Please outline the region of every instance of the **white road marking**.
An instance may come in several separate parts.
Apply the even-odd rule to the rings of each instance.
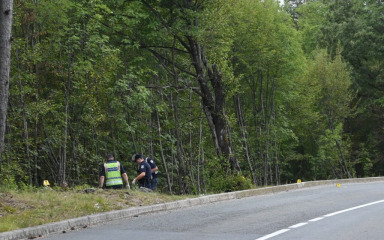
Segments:
[[[297,224],[291,226],[287,229],[283,229],[267,235],[260,238],[254,240],[264,240],[269,239],[284,233],[292,229],[293,229],[306,225],[311,222],[315,222],[324,219],[324,218],[334,216],[343,213],[358,209],[373,205],[377,204],[382,203],[384,202],[384,200],[379,200],[381,201],[372,202],[367,204],[361,205],[343,210],[339,211],[324,215],[324,216],[312,219],[307,222],[305,222]]]
[[[289,229],[292,229],[300,227],[308,224],[308,222],[303,222],[305,223],[300,223],[289,227]]]
[[[317,217],[319,218],[315,218],[308,221],[309,222],[314,222],[324,219],[324,217]]]
[[[276,236],[286,232],[290,230],[291,229],[284,229],[280,230],[265,236],[257,239],[255,240],[265,240]]]
[[[333,216],[339,214],[354,210],[369,206],[380,203],[384,202],[384,200],[379,200],[381,201],[378,201],[362,205],[354,207],[347,209],[332,213],[325,215],[323,216],[328,217]]]

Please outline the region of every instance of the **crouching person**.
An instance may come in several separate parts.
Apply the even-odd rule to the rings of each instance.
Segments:
[[[103,188],[105,182],[106,189],[122,189],[123,187],[123,180],[124,180],[126,188],[130,190],[130,187],[127,174],[123,166],[119,161],[115,161],[113,155],[110,154],[106,155],[106,161],[101,168],[100,172],[99,185],[100,188]]]
[[[132,184],[134,184],[137,182],[139,183],[140,187],[143,187],[151,189],[151,178],[152,172],[151,174],[151,169],[150,165],[146,162],[145,163],[144,158],[142,155],[138,154],[136,154],[133,159],[138,165],[138,169],[137,171],[138,175],[133,179]]]

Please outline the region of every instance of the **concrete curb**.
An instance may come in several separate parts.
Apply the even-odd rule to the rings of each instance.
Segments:
[[[6,232],[0,233],[0,240],[32,239],[38,237],[45,236],[51,233],[63,232],[81,228],[85,228],[88,226],[119,219],[139,216],[140,214],[144,214],[171,210],[207,204],[222,201],[260,195],[271,194],[279,192],[324,185],[356,183],[362,183],[384,181],[384,177],[375,177],[371,178],[358,178],[350,179],[330,180],[306,182],[254,189],[212,195],[166,203],[149,206],[138,207],[96,214],[43,225]]]

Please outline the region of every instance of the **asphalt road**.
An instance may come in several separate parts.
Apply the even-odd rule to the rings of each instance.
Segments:
[[[254,240],[309,239],[313,240],[322,239],[332,240],[337,239],[360,240],[364,239],[375,240],[384,239],[384,229],[382,225],[384,221],[384,183],[379,181],[374,183],[344,184],[338,187],[332,185],[294,190],[286,192],[213,203],[207,205],[145,215],[107,223],[65,233],[50,235],[42,239],[51,240],[61,240],[65,239],[88,240],[120,239],[129,240],[134,239],[157,240],[187,240],[191,239],[228,240]]]

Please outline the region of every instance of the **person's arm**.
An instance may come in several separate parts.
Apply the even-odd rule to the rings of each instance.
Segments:
[[[126,171],[123,166],[119,161],[118,163],[120,167],[120,172],[123,179],[126,184],[126,186],[129,190],[130,188],[127,172],[126,174]]]
[[[99,181],[99,188],[103,188],[105,177],[104,176],[100,176]]]
[[[145,172],[141,172],[137,177],[133,179],[133,183],[134,183],[139,180],[143,178],[144,176],[145,178]]]
[[[100,176],[99,179],[99,188],[103,188],[105,179],[105,166],[104,163],[101,167],[99,175]]]
[[[124,180],[125,184],[126,182],[126,186],[129,190],[130,188],[130,186],[127,174],[125,173],[123,173],[122,176]]]
[[[158,167],[156,165],[156,167],[151,169],[152,174],[153,173],[157,171],[158,171]]]
[[[153,159],[149,159],[148,164],[150,165],[151,169],[151,173],[153,173],[159,170],[158,169],[158,168],[154,160]]]

